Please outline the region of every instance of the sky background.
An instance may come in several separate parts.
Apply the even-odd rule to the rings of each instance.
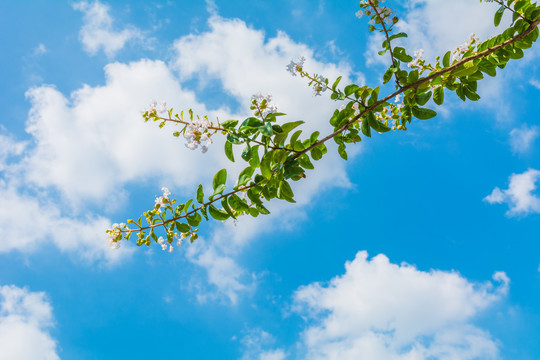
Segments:
[[[151,208],[164,185],[180,200],[193,196],[199,182],[208,187],[216,170],[227,166],[231,175],[240,172],[243,164],[227,162],[220,138],[204,154],[187,149],[169,125],[162,129],[143,121],[140,111],[148,108],[151,98],[166,102],[176,110],[189,109],[223,120],[248,117],[251,94],[271,94],[285,121],[305,120],[305,131],[329,132],[328,118],[339,105],[327,96],[315,97],[305,81],[286,72],[286,64],[301,55],[306,57],[305,70],[332,78],[343,75],[342,85],[353,82],[380,86],[387,59],[376,55],[381,39],[367,32],[367,19],[355,17],[359,1],[136,1],[81,2],[4,0],[0,2],[0,108],[4,109],[0,122],[0,359],[9,359],[359,359],[540,359],[540,201],[537,185],[540,178],[539,136],[540,89],[539,46],[525,52],[525,57],[479,84],[480,102],[467,104],[448,93],[437,117],[428,121],[414,120],[408,131],[377,134],[350,149],[349,162],[342,161],[333,145],[305,180],[294,184],[297,203],[273,202],[269,216],[222,223],[215,221],[201,224],[200,239],[168,253],[156,245],[147,248],[124,242],[119,250],[109,250],[105,229]],[[473,31],[483,40],[503,30],[492,27],[495,6],[468,0],[411,0],[387,3],[402,19],[397,28],[410,34],[402,44],[411,51],[422,48],[428,61],[466,42]]]

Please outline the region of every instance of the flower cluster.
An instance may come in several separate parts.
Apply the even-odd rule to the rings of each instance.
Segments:
[[[421,59],[424,53],[424,51],[423,49],[419,49],[414,52],[414,55],[415,59],[408,64],[408,67],[413,68],[422,68],[422,66],[424,62],[425,61]]]
[[[291,76],[296,76],[296,73],[299,72],[301,73],[302,69],[303,66],[305,61],[305,57],[301,56],[296,60],[296,62],[292,60],[291,61],[287,66],[287,71],[288,71],[293,75]]]
[[[208,149],[208,145],[212,143],[211,136],[210,132],[208,130],[211,124],[207,117],[200,118],[198,115],[197,119],[193,119],[190,124],[187,125],[184,134],[186,141],[185,146],[190,149],[195,151],[200,145],[202,153],[206,153]]]
[[[316,96],[320,96],[322,92],[326,91],[328,87],[328,79],[320,75],[319,75],[315,77],[314,86],[313,84],[314,95]]]
[[[272,103],[272,96],[268,94],[264,95],[259,92],[251,97],[251,104],[252,102],[251,110],[257,110],[255,114],[256,116],[260,116],[264,119],[268,114],[277,113],[278,109],[276,105]]]
[[[106,231],[109,235],[108,240],[109,245],[111,249],[115,250],[119,248],[120,248],[119,240],[123,239],[122,238],[122,231],[124,231],[128,229],[127,225],[124,223],[116,223],[112,225],[112,228]]]
[[[465,53],[467,53],[475,43],[478,43],[479,39],[474,33],[472,33],[469,40],[460,46],[453,52],[452,61],[452,62],[456,61],[460,61]]]
[[[149,116],[156,116],[158,112],[159,113],[165,113],[168,111],[167,106],[165,101],[160,102],[158,105],[158,102],[154,99],[153,98],[150,102],[150,108],[148,111]]]
[[[171,194],[168,188],[164,187],[162,187],[162,189],[163,195],[159,197],[156,197],[155,204],[155,209],[157,210],[167,204],[170,203],[169,196]]]
[[[374,30],[376,24],[384,23],[388,25],[392,25],[397,22],[397,18],[392,16],[392,12],[391,8],[383,6],[382,8],[379,4],[386,2],[384,0],[363,0],[359,2],[362,9],[355,13],[356,17],[361,18],[364,14],[371,17],[371,20],[368,22],[370,26],[370,30]]]

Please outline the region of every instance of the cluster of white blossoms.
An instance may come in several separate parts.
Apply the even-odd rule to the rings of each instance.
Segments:
[[[291,61],[287,66],[287,71],[288,71],[293,75],[291,76],[296,76],[296,75],[298,71],[299,73],[303,66],[305,61],[305,57],[304,56],[300,56],[296,61],[292,60]]]
[[[159,207],[163,207],[166,204],[170,203],[169,196],[171,193],[168,188],[164,187],[162,187],[163,196],[157,197],[156,196],[155,205],[159,205]]]
[[[414,57],[416,58],[407,65],[411,68],[421,68],[421,59],[424,53],[424,51],[423,49],[419,49],[414,52]]]
[[[163,101],[159,103],[154,99],[153,98],[150,102],[150,108],[148,111],[149,114],[161,113],[165,113],[168,111],[166,102],[164,101]]]
[[[202,153],[206,153],[208,149],[208,145],[212,143],[208,130],[211,125],[210,121],[205,117],[201,118],[197,116],[197,119],[192,120],[190,124],[187,125],[184,135],[186,142],[185,146],[192,150],[196,150],[200,145]]]
[[[263,118],[272,113],[277,113],[278,109],[276,105],[272,103],[272,95],[268,94],[264,96],[260,91],[256,94],[252,95],[251,100],[253,105],[259,109],[260,113]]]
[[[378,15],[379,19],[389,25],[393,23],[393,19],[391,16],[393,11],[388,7],[382,7],[378,5],[383,2],[384,4],[385,0],[373,1],[362,0],[359,5],[366,9],[360,10],[355,13],[356,17],[360,19],[364,14],[364,13],[368,16],[372,15],[372,10]],[[371,25],[375,25],[377,22],[373,17],[368,23]]]
[[[320,75],[316,77],[316,81],[313,86],[314,94],[316,96],[320,96],[323,91],[324,93],[327,89],[327,85],[328,79]]]
[[[163,251],[167,251],[170,253],[172,253],[174,249],[173,245],[168,243],[164,238],[160,236],[157,241],[158,243],[161,247]],[[180,247],[183,243],[183,238],[184,240],[187,236],[187,235],[183,233],[180,236],[176,231],[173,235],[173,237],[178,239],[176,245]]]
[[[473,44],[478,43],[479,39],[474,33],[472,33],[469,40],[460,46],[453,52],[452,61],[452,62],[461,60],[463,56],[463,54],[470,50],[471,46],[473,46]]]
[[[121,247],[117,240],[122,237],[122,235],[121,231],[123,230],[127,230],[128,228],[126,224],[124,223],[114,223],[111,229],[106,232],[109,234],[108,242],[111,249],[115,250]]]

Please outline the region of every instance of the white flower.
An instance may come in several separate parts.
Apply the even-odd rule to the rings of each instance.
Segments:
[[[423,56],[424,52],[424,50],[423,49],[419,49],[414,52],[414,56],[417,58],[421,58]]]
[[[158,239],[158,243],[161,245],[162,245],[166,242],[165,241],[163,237],[159,237]]]
[[[164,113],[168,111],[167,106],[165,101],[162,101],[159,105],[157,109],[158,112],[160,113]]]
[[[163,251],[167,250],[168,246],[167,244],[161,244],[161,247]]]
[[[174,249],[172,245],[170,245],[169,250],[168,249],[169,253],[172,253]]]
[[[292,76],[296,76],[296,74],[299,70],[299,68],[302,68],[304,64],[305,60],[305,57],[301,56],[297,59],[297,61],[296,62],[292,60],[291,61],[286,67],[288,72],[289,71],[292,75]]]
[[[363,11],[361,10],[360,10],[355,13],[356,17],[360,19],[360,17],[361,19],[363,15]]]
[[[163,193],[164,198],[165,197],[169,197],[167,196],[171,195],[171,193],[168,188],[164,187],[161,188],[161,189]]]

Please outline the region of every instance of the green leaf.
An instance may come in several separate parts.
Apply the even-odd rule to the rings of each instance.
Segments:
[[[192,204],[193,200],[194,199],[189,199],[184,206],[183,211],[187,213],[189,210],[189,206]]]
[[[462,77],[466,76],[471,75],[477,72],[478,68],[476,65],[474,65],[473,61],[468,61],[460,67],[452,72],[452,75],[456,77]]]
[[[234,219],[236,219],[236,217],[233,213],[228,203],[228,198],[223,198],[221,201],[223,208],[229,216],[233,218]]]
[[[261,161],[260,167],[261,171],[261,175],[268,180],[270,180],[272,176],[271,163],[272,153],[268,151],[263,157]]]
[[[370,126],[376,131],[382,133],[387,132],[391,130],[390,128],[379,121],[377,120],[372,112],[371,111],[368,115],[368,121]]]
[[[332,86],[332,89],[335,90],[335,89],[341,80],[342,78],[342,76],[339,76],[336,80]]]
[[[226,169],[220,169],[215,175],[213,179],[213,189],[215,190],[222,185],[224,185],[226,181],[227,177],[227,173]]]
[[[228,130],[234,129],[238,123],[238,120],[228,120],[222,123],[221,122],[221,127]]]
[[[272,136],[273,134],[272,124],[271,123],[267,123],[263,126],[260,126],[259,129],[260,133],[266,136]]]
[[[287,182],[287,181],[284,180],[279,183],[277,194],[278,199],[282,199],[286,200],[290,202],[296,202],[293,200],[294,194],[290,186]]]
[[[249,161],[251,159],[252,155],[251,148],[249,144],[247,144],[243,151],[241,155],[242,159],[246,160],[244,161]]]
[[[394,57],[398,60],[408,63],[412,61],[413,61],[413,59],[410,55],[406,54],[406,52],[404,48],[400,47],[396,47],[394,50]]]
[[[304,123],[304,121],[299,120],[301,121],[289,122],[282,125],[281,124],[281,129],[282,127],[284,133],[288,133],[291,131],[295,128]]]
[[[389,82],[393,75],[393,72],[389,69],[384,73],[383,80],[383,84],[385,84]]]
[[[321,159],[323,155],[320,149],[316,148],[313,148],[310,153],[311,153],[312,158],[317,161]]]
[[[176,226],[177,230],[181,232],[182,233],[186,233],[190,231],[190,226],[187,224],[179,222],[176,222]]]
[[[338,152],[340,156],[341,157],[345,160],[347,160],[348,159],[346,151],[346,148],[344,144],[340,144],[338,148]]]
[[[243,186],[247,184],[251,179],[252,176],[254,172],[254,168],[250,166],[246,168],[240,173],[238,182],[238,186]]]
[[[421,120],[425,120],[430,119],[436,116],[438,114],[433,110],[425,108],[420,108],[416,106],[412,107],[412,112],[415,117]]]
[[[196,198],[199,203],[203,204],[204,202],[204,197],[203,188],[202,184],[199,184],[197,191]]]
[[[349,96],[350,95],[357,91],[359,88],[359,86],[354,84],[353,84],[346,86],[344,89],[345,96]]]
[[[225,189],[226,189],[226,185],[225,184],[221,184],[216,188],[214,189],[214,193],[212,194],[211,199],[212,199],[217,195],[222,194]]]
[[[227,135],[227,141],[231,142],[233,144],[240,144],[244,142],[236,135],[230,133],[228,134]]]
[[[232,147],[232,143],[231,142],[227,140],[225,143],[225,153],[228,159],[232,162],[234,162],[234,156]]]
[[[208,211],[210,215],[211,216],[215,219],[221,221],[226,220],[230,217],[227,213],[227,212],[221,209],[217,209],[215,206],[211,204],[208,208]]]
[[[290,142],[291,146],[295,146],[293,145],[297,142],[296,141],[302,132],[302,130],[297,130],[291,137]]]
[[[188,224],[192,226],[193,227],[195,227],[199,225],[202,219],[201,215],[199,213],[195,213],[195,214],[186,217]]]
[[[371,128],[369,124],[369,120],[366,118],[364,118],[361,125],[361,129],[363,134],[368,137],[371,137]]]
[[[249,117],[242,123],[240,127],[240,131],[242,131],[248,129],[253,129],[257,128],[262,125],[263,125],[263,122],[257,118],[253,117]]]
[[[497,26],[499,25],[502,18],[502,16],[504,12],[505,8],[502,4],[501,6],[497,11],[495,14],[494,21],[494,25]]]
[[[430,90],[429,92],[422,94],[417,94],[415,98],[417,103],[417,104],[422,106],[426,104],[428,102],[432,95],[432,93]]]
[[[433,96],[434,102],[438,105],[442,105],[444,101],[444,90],[442,86],[439,86],[435,88]]]
[[[391,41],[398,38],[405,38],[409,36],[406,33],[402,32],[400,33],[398,33],[390,36],[388,40]]]
[[[236,194],[232,194],[228,199],[228,202],[231,208],[236,211],[249,212],[250,209],[247,203],[238,196]]]
[[[443,59],[443,63],[442,63],[444,67],[449,67],[450,65],[450,63],[451,51],[447,51],[444,56]]]

